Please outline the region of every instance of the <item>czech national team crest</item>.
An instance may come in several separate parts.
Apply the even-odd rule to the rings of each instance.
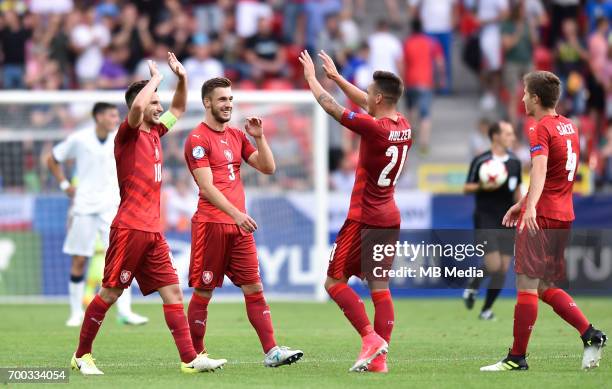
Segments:
[[[213,277],[213,273],[210,271],[204,271],[202,275],[202,280],[204,283],[205,284],[210,284],[212,281]]]
[[[224,155],[229,162],[233,161],[233,154],[231,150],[227,149],[225,150],[224,151]]]
[[[131,272],[127,270],[122,270],[120,276],[120,281],[125,284],[126,283],[130,280],[131,274]]]

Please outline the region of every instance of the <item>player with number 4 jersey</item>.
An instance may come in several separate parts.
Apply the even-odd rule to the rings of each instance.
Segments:
[[[334,81],[354,103],[366,110],[368,114],[357,113],[340,106],[322,86],[316,78],[314,64],[308,52],[304,50],[299,58],[304,68],[304,76],[313,94],[323,109],[341,124],[361,137],[357,170],[347,219],[339,232],[332,250],[325,286],[332,299],[337,303],[362,339],[361,351],[350,371],[387,372],[386,355],[394,323],[394,312],[387,277],[380,277],[375,273],[371,248],[373,244],[394,244],[398,237],[400,224],[400,213],[394,199],[394,188],[406,162],[408,151],[412,144],[412,131],[408,122],[397,110],[397,103],[403,92],[403,82],[392,72],[376,71],[366,93],[351,84],[339,74],[331,58],[323,51],[319,53],[327,77]],[[352,275],[367,279],[375,309],[374,328],[368,318],[362,300],[346,283]],[[387,256],[378,265],[384,270],[390,268],[394,256]]]
[[[524,99],[525,111],[537,120],[537,125],[529,130],[529,135],[532,164],[528,194],[508,210],[502,221],[506,227],[518,226],[515,245],[515,262],[517,297],[514,314],[513,343],[508,355],[497,363],[482,367],[480,371],[500,371],[527,370],[526,352],[530,336],[536,321],[538,309],[538,299],[551,306],[555,313],[578,331],[584,346],[582,369],[589,369],[598,367],[607,338],[603,332],[593,327],[569,294],[559,287],[567,281],[564,252],[570,237],[571,224],[574,219],[572,192],[579,158],[579,141],[578,130],[570,120],[556,113],[555,109],[560,95],[561,83],[557,75],[544,71],[535,71],[524,76]]]

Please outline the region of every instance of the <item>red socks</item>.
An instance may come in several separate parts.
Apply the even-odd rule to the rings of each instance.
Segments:
[[[383,338],[388,343],[390,343],[391,334],[393,329],[394,321],[394,308],[389,289],[372,292],[371,294],[372,300],[375,308],[374,327],[375,332]]]
[[[538,295],[530,292],[518,291],[514,315],[514,326],[513,330],[514,340],[510,355],[523,356],[526,354],[527,347],[532,330],[537,318],[538,302]]]
[[[93,342],[101,325],[106,313],[111,305],[106,303],[99,295],[96,295],[85,311],[84,319],[81,327],[79,343],[76,353],[76,357],[82,357],[84,354],[91,353]]]
[[[580,335],[583,335],[585,331],[589,328],[589,322],[570,296],[564,290],[557,288],[550,288],[542,293],[541,297],[542,301],[550,305],[557,314],[572,326],[577,329]]]
[[[210,298],[203,297],[193,292],[193,294],[189,304],[187,313],[190,332],[192,343],[196,353],[199,354],[205,351],[204,338],[206,329],[207,315],[208,314],[207,309]]]
[[[359,334],[363,337],[374,331],[366,313],[363,301],[360,298],[350,287],[344,283],[338,283],[329,288],[328,292],[330,296],[337,304]]]
[[[264,353],[266,353],[271,349],[276,346],[276,342],[274,338],[274,332],[272,324],[270,310],[264,297],[263,292],[253,293],[255,294],[244,295],[248,319],[255,330],[261,342]]]
[[[182,362],[187,363],[191,362],[196,358],[197,354],[194,348],[190,337],[189,326],[186,317],[185,317],[183,304],[163,304],[164,315],[168,327],[174,338],[176,346],[179,352],[180,356]]]

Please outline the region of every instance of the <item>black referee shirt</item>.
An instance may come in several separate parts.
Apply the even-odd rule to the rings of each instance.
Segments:
[[[500,228],[503,217],[507,211],[514,203],[514,193],[519,187],[521,183],[521,163],[514,153],[508,152],[506,156],[502,158],[492,155],[491,149],[475,157],[471,162],[467,179],[467,183],[479,183],[479,172],[481,165],[487,161],[495,158],[501,160],[506,166],[508,173],[508,178],[498,189],[490,191],[479,190],[475,193],[476,201],[474,220],[476,228]]]

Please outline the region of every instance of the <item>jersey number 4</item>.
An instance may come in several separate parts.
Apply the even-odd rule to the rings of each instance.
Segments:
[[[391,185],[391,179],[387,177],[391,171],[395,166],[397,164],[399,153],[398,147],[395,145],[391,145],[386,151],[385,156],[391,157],[391,161],[385,166],[380,175],[377,183],[379,187],[387,187]],[[392,185],[395,186],[403,168],[407,154],[408,146],[404,145],[403,147],[401,161],[397,172],[393,181]]]
[[[573,152],[572,148],[572,144],[570,140],[567,140],[567,160],[565,169],[569,171],[567,179],[570,182],[574,180],[574,177],[577,165],[577,156],[575,152]]]

